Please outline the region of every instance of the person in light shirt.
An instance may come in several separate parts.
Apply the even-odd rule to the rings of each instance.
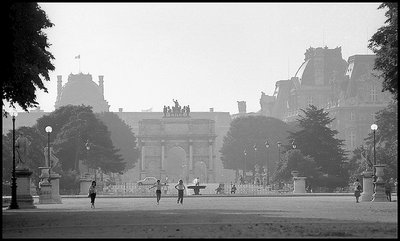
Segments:
[[[185,187],[182,180],[180,179],[178,184],[176,186],[175,184],[175,189],[179,190],[178,191],[178,198],[177,202],[179,205],[179,203],[183,205],[183,193],[186,188]]]
[[[153,185],[153,186],[148,189],[150,190],[152,188],[156,187],[156,195],[157,205],[159,205],[159,202],[161,198],[161,191],[163,184],[160,183],[160,180],[157,180],[157,183]]]

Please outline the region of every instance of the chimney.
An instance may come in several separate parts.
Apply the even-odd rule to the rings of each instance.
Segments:
[[[57,75],[57,99],[59,99],[61,94],[62,86],[62,75]]]
[[[245,114],[246,112],[246,101],[237,101],[238,105],[239,114]]]
[[[99,85],[101,92],[103,99],[104,97],[104,79],[103,81],[104,76],[102,75],[97,76],[99,77]]]

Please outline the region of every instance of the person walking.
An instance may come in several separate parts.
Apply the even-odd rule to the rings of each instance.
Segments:
[[[359,203],[359,198],[361,194],[361,185],[358,178],[357,178],[355,182],[353,184],[354,190],[354,194],[356,198],[356,203]]]
[[[182,180],[180,179],[178,184],[176,186],[175,184],[175,189],[179,190],[178,191],[178,198],[177,203],[179,204],[180,202],[183,206],[183,193],[186,188],[185,187]]]
[[[385,193],[387,198],[390,203],[391,201],[391,188],[392,188],[391,184],[389,180],[387,180],[384,187],[385,187]]]
[[[157,205],[159,205],[159,202],[161,198],[161,190],[163,185],[160,182],[160,180],[157,180],[157,183],[153,185],[153,186],[148,189],[150,190],[152,188],[156,187],[156,191]]]
[[[91,199],[91,208],[95,208],[95,204],[94,206],[96,195],[96,181],[92,181],[92,183],[89,189],[89,195],[88,195]]]

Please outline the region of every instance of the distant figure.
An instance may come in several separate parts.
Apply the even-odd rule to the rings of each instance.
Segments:
[[[235,193],[237,189],[235,185],[234,183],[231,189],[231,194],[235,194]]]
[[[185,187],[182,180],[180,179],[178,184],[176,186],[175,184],[175,189],[179,190],[178,191],[178,197],[177,204],[181,203],[179,204],[183,205],[183,193],[185,189]]]
[[[385,187],[385,193],[387,198],[390,203],[391,201],[391,191],[392,187],[389,180],[387,180],[384,187]]]
[[[164,117],[166,117],[167,113],[167,107],[164,105],[163,109]]]
[[[31,143],[24,135],[22,132],[20,132],[18,137],[15,142],[15,145],[17,153],[17,166],[20,167],[25,167],[25,166],[27,159],[28,153],[28,149]]]
[[[198,177],[194,179],[193,183],[197,186],[199,186],[199,177]]]
[[[353,184],[354,190],[354,194],[356,198],[356,203],[359,203],[359,199],[361,192],[361,188],[362,188],[358,178],[357,178],[355,182]]]
[[[95,207],[94,203],[95,205],[96,191],[96,182],[94,181],[92,181],[92,184],[89,189],[89,195],[88,195],[91,199],[91,208],[95,208]]]
[[[171,114],[173,114],[170,106],[168,106],[167,109],[167,111],[170,117],[173,115]]]
[[[221,194],[223,190],[224,189],[220,186],[219,186],[214,190],[216,190],[216,194]]]
[[[159,202],[161,198],[161,190],[163,185],[160,182],[160,180],[157,180],[157,183],[153,185],[153,186],[148,189],[150,190],[152,188],[156,187],[156,191],[157,205],[159,205]]]
[[[187,105],[186,110],[186,116],[189,116],[190,112],[190,109],[189,105]]]

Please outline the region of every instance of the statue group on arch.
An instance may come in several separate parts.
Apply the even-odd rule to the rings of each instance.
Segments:
[[[171,107],[169,106],[165,106],[165,104],[163,110],[164,116],[165,117],[189,117],[190,115],[190,109],[189,105],[185,106],[180,106],[178,101],[173,99],[174,104],[175,105]]]

